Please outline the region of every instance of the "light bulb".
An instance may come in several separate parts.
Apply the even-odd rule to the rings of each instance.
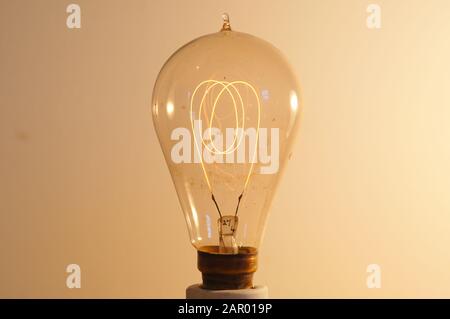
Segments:
[[[228,15],[224,14],[222,30],[196,39],[177,50],[162,67],[153,90],[152,108],[154,125],[183,210],[192,244],[198,251],[198,266],[203,276],[203,287],[207,289],[235,289],[252,287],[252,275],[256,270],[257,253],[263,234],[270,205],[286,161],[290,157],[292,144],[298,129],[301,105],[299,84],[294,73],[280,51],[267,42],[248,34],[232,31]]]

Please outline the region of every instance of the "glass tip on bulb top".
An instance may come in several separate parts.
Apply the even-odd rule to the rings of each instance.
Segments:
[[[223,23],[221,31],[232,31],[231,28],[230,22],[229,15],[228,13],[223,13],[222,16]]]

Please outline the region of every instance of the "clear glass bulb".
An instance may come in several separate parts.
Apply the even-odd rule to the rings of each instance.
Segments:
[[[297,78],[281,52],[269,43],[251,35],[231,30],[228,15],[223,15],[224,23],[221,31],[195,39],[176,51],[162,67],[154,87],[152,105],[154,125],[183,210],[192,244],[199,250],[221,255],[235,255],[249,251],[256,252],[261,241],[269,208],[299,125],[300,111],[300,90]]]

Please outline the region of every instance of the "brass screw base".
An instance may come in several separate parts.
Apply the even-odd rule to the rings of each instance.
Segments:
[[[219,246],[203,246],[198,249],[198,268],[202,273],[203,284],[201,288],[213,290],[240,289],[253,288],[253,275],[257,268],[257,249],[252,247],[240,247],[237,254],[219,254]]]

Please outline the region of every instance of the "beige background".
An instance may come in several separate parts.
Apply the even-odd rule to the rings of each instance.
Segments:
[[[261,264],[255,282],[269,285],[271,297],[450,297],[450,60],[450,2],[434,0],[375,1],[382,7],[382,29],[373,31],[366,27],[367,5],[374,1],[258,1],[137,1],[75,1],[82,9],[82,29],[70,31],[66,26],[68,1],[26,1],[0,0],[0,297],[183,297],[185,287],[201,279],[196,267],[196,253],[190,244],[179,204],[152,126],[150,108],[152,88],[159,69],[172,52],[195,37],[218,30],[222,11],[230,12],[233,27],[268,40],[285,52],[299,76],[303,87],[304,114],[300,137],[275,199],[261,252]],[[82,288],[70,290],[65,287],[65,267],[72,262],[82,266]],[[382,266],[382,289],[366,288],[366,266],[374,262]]]

